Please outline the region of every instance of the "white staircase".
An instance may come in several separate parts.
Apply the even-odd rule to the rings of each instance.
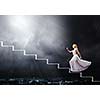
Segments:
[[[38,55],[36,54],[27,54],[25,50],[17,49],[15,49],[14,45],[6,45],[2,42],[4,41],[0,41],[0,46],[3,47],[11,48],[12,51],[14,51],[18,52],[16,51],[21,52],[19,51],[23,52],[23,55],[26,56],[31,56],[35,57],[35,60],[44,61],[46,61],[47,66],[48,65],[52,65],[57,66],[57,69],[61,70],[65,70],[63,69],[67,70],[65,69],[69,70],[69,73],[73,73],[71,72],[69,67],[61,67],[59,63],[51,63],[50,64],[49,59],[38,58]],[[100,82],[100,81],[98,81],[94,80],[94,77],[92,76],[83,76],[83,74],[84,73],[80,72],[80,78],[91,78],[91,81],[94,82]]]

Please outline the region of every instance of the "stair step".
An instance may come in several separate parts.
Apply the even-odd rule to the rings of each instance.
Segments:
[[[12,48],[11,47],[7,48],[9,47],[0,47],[0,53],[6,52],[10,52],[8,51],[12,52]]]
[[[68,67],[58,67],[58,69],[71,69]]]
[[[16,56],[24,56],[24,51],[12,51],[13,55]]]

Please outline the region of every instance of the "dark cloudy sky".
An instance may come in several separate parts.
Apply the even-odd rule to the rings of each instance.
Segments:
[[[86,59],[92,61],[92,66],[91,64],[89,71],[90,69],[90,73],[91,71],[93,75],[97,75],[99,79],[100,66],[99,68],[100,63],[99,59],[100,61],[100,16],[87,16],[83,15],[85,16],[70,16],[70,22],[71,34],[71,38],[72,38],[71,42],[75,42],[78,43],[80,50],[84,59]]]

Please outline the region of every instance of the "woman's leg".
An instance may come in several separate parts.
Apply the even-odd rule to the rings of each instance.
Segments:
[[[73,61],[71,59],[69,62],[70,66],[70,70],[73,71]]]

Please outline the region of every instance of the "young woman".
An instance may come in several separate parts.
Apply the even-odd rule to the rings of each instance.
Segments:
[[[77,44],[73,44],[73,46],[72,44],[73,50],[70,51],[67,47],[66,49],[68,52],[73,54],[73,56],[69,62],[70,66],[70,71],[75,72],[79,72],[83,71],[88,68],[91,64],[91,63],[92,62],[81,59],[81,55],[78,49],[78,48]]]

